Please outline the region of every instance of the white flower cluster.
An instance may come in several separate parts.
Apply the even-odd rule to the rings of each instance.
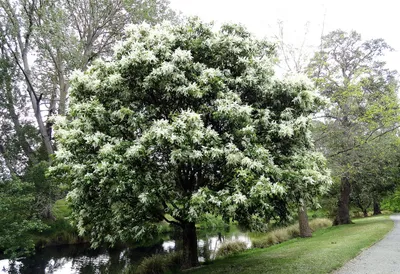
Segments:
[[[274,210],[275,198],[284,203],[297,202],[298,197],[310,201],[330,183],[323,156],[311,153],[310,119],[308,115],[317,108],[317,103],[321,101],[306,78],[298,76],[281,81],[272,75],[272,47],[255,39],[240,26],[229,25],[216,32],[212,27],[197,20],[190,20],[183,26],[174,26],[167,24],[151,26],[145,24],[129,26],[126,30],[126,39],[115,47],[115,53],[112,61],[96,61],[85,73],[74,72],[71,87],[71,105],[68,118],[55,118],[56,134],[59,144],[56,156],[58,167],[75,189],[69,196],[74,202],[74,210],[81,233],[90,230],[97,243],[102,237],[113,243],[118,237],[143,236],[152,225],[144,220],[157,220],[160,216],[153,215],[162,209],[177,221],[196,222],[204,212],[212,212],[247,222],[265,220]]]

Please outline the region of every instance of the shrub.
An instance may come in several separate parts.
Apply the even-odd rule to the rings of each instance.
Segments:
[[[179,252],[175,252],[167,254],[155,254],[150,257],[144,258],[134,272],[131,266],[125,273],[151,274],[160,274],[165,273],[171,271],[180,267],[181,263],[182,254]]]
[[[229,241],[222,243],[216,254],[216,257],[224,257],[228,256],[247,250],[247,245],[245,242],[241,241]]]
[[[28,182],[23,181],[18,178],[13,178],[12,180],[4,181],[0,181],[0,253],[2,253],[11,259],[32,254],[35,250],[35,244],[32,235],[34,233],[38,233],[49,227],[38,218],[38,213],[35,207],[35,188],[33,184]]]

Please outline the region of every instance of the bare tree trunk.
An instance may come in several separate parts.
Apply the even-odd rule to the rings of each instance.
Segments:
[[[35,92],[31,75],[31,71],[28,60],[28,52],[31,47],[31,37],[33,33],[34,25],[34,17],[36,10],[34,3],[23,2],[23,8],[26,18],[24,28],[21,28],[21,22],[17,15],[15,10],[10,1],[3,1],[1,7],[7,11],[8,20],[12,23],[14,30],[13,40],[14,38],[20,55],[19,57],[11,42],[5,40],[6,43],[9,49],[13,54],[15,60],[23,75],[27,86],[27,90],[29,95],[41,136],[46,149],[47,154],[50,155],[54,153],[50,136],[49,136],[41,114],[40,103],[42,95]]]
[[[11,175],[16,175],[16,173],[14,169],[7,156],[7,151],[6,153],[5,149],[1,143],[0,146],[0,153],[2,156],[3,157],[6,168],[8,169]]]
[[[43,120],[40,108],[40,95],[39,98],[36,98],[34,91],[29,87],[28,86],[28,91],[30,96],[35,115],[36,120],[39,127],[39,131],[42,137],[43,142],[45,146],[47,154],[50,155],[54,153],[53,147],[52,145],[50,136],[49,136],[47,128]]]
[[[182,269],[186,269],[197,266],[199,265],[198,256],[197,243],[197,239],[195,223],[191,222],[189,223],[184,223],[183,226],[183,258]]]
[[[12,89],[10,81],[10,79],[6,80],[6,84],[5,89],[4,87],[7,103],[7,108],[9,112],[12,121],[14,125],[14,129],[16,133],[18,140],[18,142],[25,154],[32,163],[36,163],[36,160],[34,156],[34,152],[29,144],[23,131],[19,119],[18,115],[16,113],[14,101],[12,93]]]
[[[367,209],[363,209],[363,215],[364,217],[368,217],[368,214]]]
[[[21,49],[23,65],[22,71],[25,77],[25,81],[27,85],[27,90],[29,94],[34,112],[35,116],[39,129],[44,144],[48,155],[54,154],[54,150],[52,145],[50,135],[49,137],[48,132],[42,117],[40,106],[41,96],[43,95],[38,95],[35,91],[33,87],[31,76],[31,72],[27,56],[27,44],[25,48]]]
[[[69,85],[68,81],[65,77],[66,73],[65,72],[64,65],[61,57],[57,53],[58,66],[57,66],[59,70],[58,74],[59,82],[60,93],[59,102],[58,114],[63,115],[67,114],[66,113],[67,97]]]
[[[304,238],[307,237],[312,237],[312,233],[311,229],[309,225],[307,213],[307,207],[304,205],[300,205],[298,208],[298,217],[299,223],[300,237]]]
[[[350,199],[351,187],[347,174],[346,174],[342,177],[341,181],[341,185],[340,196],[338,203],[338,208],[336,217],[333,223],[333,225],[351,224],[352,223],[350,219],[349,208]]]

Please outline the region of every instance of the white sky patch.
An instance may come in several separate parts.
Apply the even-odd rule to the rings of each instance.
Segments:
[[[170,0],[172,9],[180,10],[186,16],[198,16],[205,21],[213,21],[218,24],[223,23],[241,23],[259,37],[271,37],[278,33],[277,20],[283,21],[289,43],[297,44],[304,38],[304,25],[309,22],[309,32],[307,44],[315,46],[319,44],[323,24],[324,26],[324,34],[337,29],[341,29],[345,31],[355,30],[361,34],[363,39],[382,38],[397,51],[386,54],[386,60],[389,68],[400,70],[400,37],[397,32],[397,28],[400,24],[400,17],[398,13],[398,2],[389,0],[378,1],[368,0],[364,1],[360,0],[282,0],[278,1],[250,0]]]

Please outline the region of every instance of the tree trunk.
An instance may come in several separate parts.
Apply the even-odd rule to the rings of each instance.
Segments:
[[[378,201],[374,200],[373,205],[373,215],[378,215],[382,214],[380,207],[380,203]]]
[[[43,120],[40,107],[40,100],[39,100],[34,96],[34,92],[29,86],[28,88],[29,94],[31,99],[32,105],[35,115],[37,123],[39,127],[39,131],[42,137],[43,142],[45,146],[48,157],[49,155],[54,154],[54,150],[51,141],[49,134],[48,136],[48,131]]]
[[[14,125],[14,129],[16,133],[18,139],[18,143],[21,147],[23,150],[25,154],[32,163],[36,163],[36,160],[34,156],[34,152],[30,146],[23,131],[17,114],[15,108],[15,104],[12,92],[11,79],[12,78],[6,76],[5,87],[4,86],[5,96],[7,101],[6,103],[9,114],[12,121]]]
[[[336,217],[333,223],[333,225],[351,224],[352,223],[350,219],[349,208],[350,196],[351,190],[351,186],[348,177],[344,175],[341,180],[341,184],[340,197],[338,203],[338,209]]]
[[[58,60],[58,66],[59,70],[58,75],[60,94],[59,103],[59,108],[58,113],[61,115],[65,115],[66,113],[67,97],[69,85],[68,81],[65,77],[66,73],[65,72],[64,65],[61,58],[59,53],[57,54]]]
[[[300,205],[298,209],[299,227],[300,233],[300,237],[304,238],[307,237],[312,237],[312,232],[310,227],[309,226],[308,218],[307,213],[307,209],[305,205]]]
[[[195,223],[191,222],[189,223],[184,223],[183,226],[183,256],[182,269],[186,269],[200,265],[199,264],[197,251],[197,239]]]
[[[363,209],[363,215],[364,217],[368,217],[368,214],[367,209]]]
[[[36,93],[33,87],[33,83],[31,75],[31,71],[30,66],[28,60],[28,52],[30,48],[30,41],[29,39],[31,35],[33,30],[32,25],[29,25],[27,31],[24,36],[25,37],[24,41],[22,37],[22,32],[19,25],[16,25],[17,29],[16,38],[18,42],[19,47],[21,56],[22,64],[20,64],[19,60],[15,57],[17,62],[20,69],[24,75],[25,81],[27,85],[27,90],[30,97],[32,106],[34,113],[39,129],[44,144],[48,155],[54,154],[54,150],[52,144],[50,136],[48,134],[41,112],[40,106],[42,94]],[[31,7],[26,12],[30,24],[33,24],[34,9]],[[15,17],[12,20],[18,21]]]
[[[10,161],[9,162],[9,158],[6,151],[5,150],[4,146],[1,143],[0,146],[0,154],[2,155],[3,159],[4,162],[6,166],[10,173],[10,175],[16,175],[16,173]],[[1,180],[1,176],[0,178]]]

